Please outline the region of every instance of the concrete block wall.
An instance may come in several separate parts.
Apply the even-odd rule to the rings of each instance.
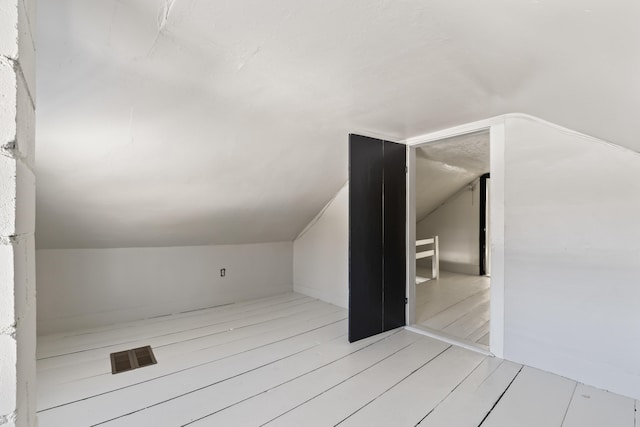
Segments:
[[[35,252],[34,243],[35,217],[35,176],[34,172],[35,150],[35,0],[3,0],[0,4],[0,426],[36,426],[36,391],[35,376],[36,320]]]

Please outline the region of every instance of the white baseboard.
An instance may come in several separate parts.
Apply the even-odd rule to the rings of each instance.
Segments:
[[[348,308],[348,293],[342,295],[335,293],[329,292],[313,287],[307,286],[300,284],[294,283],[294,292],[309,296],[313,298],[316,298],[334,305],[344,308]]]

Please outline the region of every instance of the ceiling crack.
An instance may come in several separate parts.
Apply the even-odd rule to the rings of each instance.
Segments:
[[[176,0],[164,0],[164,6],[161,11],[158,17],[158,32],[161,32],[167,24],[169,17]]]
[[[158,16],[157,27],[158,27],[156,35],[150,48],[148,55],[151,55],[154,51],[157,44],[160,36],[164,31],[169,19],[172,10],[177,0],[164,0],[163,6],[159,12]]]

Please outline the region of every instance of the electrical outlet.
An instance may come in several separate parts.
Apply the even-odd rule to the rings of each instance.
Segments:
[[[222,268],[221,270],[220,268],[220,277],[225,277],[226,275],[226,268]]]

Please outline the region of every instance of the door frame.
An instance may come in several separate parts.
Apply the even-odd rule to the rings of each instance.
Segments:
[[[491,238],[490,247],[492,264],[491,268],[490,309],[491,322],[490,327],[490,342],[489,351],[497,357],[503,358],[504,352],[504,168],[505,134],[505,115],[470,123],[410,138],[404,141],[407,151],[406,213],[407,217],[406,243],[407,297],[406,323],[410,326],[415,324],[415,305],[416,297],[415,272],[416,210],[416,148],[448,138],[488,130],[490,135],[490,194],[490,219]]]

